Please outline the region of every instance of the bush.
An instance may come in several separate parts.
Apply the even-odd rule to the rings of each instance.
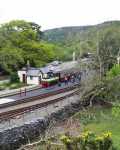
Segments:
[[[18,83],[19,82],[19,78],[17,73],[11,73],[10,78],[10,82],[12,83],[16,83],[17,82]]]
[[[111,137],[111,133],[110,132],[104,133],[104,134],[100,136],[96,136],[93,132],[84,132],[84,133],[76,137],[67,136],[65,135],[61,137],[61,141],[65,144],[67,150],[110,150],[114,147],[111,145],[113,145]]]
[[[120,65],[119,64],[115,64],[107,73],[107,78],[110,79],[114,78],[116,76],[120,75]]]
[[[80,135],[76,136],[71,136],[68,131],[65,135],[62,135],[59,140],[59,136],[51,137],[46,138],[48,139],[43,140],[43,139],[39,141],[32,144],[37,146],[38,147],[34,148],[31,146],[32,149],[49,150],[118,150],[114,147],[113,146],[113,141],[112,143],[111,133],[109,132],[107,132],[99,136],[98,136],[92,132],[90,132],[86,131],[88,132],[84,132]],[[28,147],[24,148],[27,149],[27,148]],[[61,142],[62,140],[62,144]]]

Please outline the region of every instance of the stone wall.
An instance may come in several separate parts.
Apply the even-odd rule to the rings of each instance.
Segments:
[[[28,143],[32,140],[38,137],[42,134],[44,134],[45,131],[49,125],[50,121],[54,119],[55,120],[57,121],[66,119],[67,118],[74,114],[76,112],[80,110],[83,106],[87,106],[89,105],[89,101],[85,102],[80,102],[80,101],[76,103],[71,103],[70,105],[66,106],[60,110],[56,112],[55,112],[48,116],[43,119],[40,119],[35,122],[34,122],[30,124],[26,124],[20,127],[12,128],[14,129],[4,131],[0,133],[0,150],[14,150],[18,148],[22,145]]]

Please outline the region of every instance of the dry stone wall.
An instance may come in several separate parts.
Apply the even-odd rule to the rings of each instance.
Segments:
[[[63,120],[69,117],[75,113],[76,112],[80,110],[83,106],[87,106],[89,105],[89,101],[85,102],[81,102],[79,101],[76,103],[71,103],[70,105],[66,106],[60,110],[56,112],[55,112],[48,116],[43,119],[38,119],[37,121],[30,124],[26,124],[20,127],[17,127],[10,130],[5,130],[7,131],[0,132],[0,150],[15,150],[21,146],[22,145],[28,143],[34,139],[45,133],[45,131],[49,125],[50,121],[53,120],[60,121],[58,120]]]

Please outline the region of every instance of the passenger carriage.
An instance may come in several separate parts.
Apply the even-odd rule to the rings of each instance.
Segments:
[[[52,72],[48,72],[46,75],[44,74],[46,76],[43,76],[42,81],[42,87],[47,87],[61,82],[65,82],[66,78],[68,82],[69,80],[70,82],[70,80],[73,75],[75,76],[75,73],[76,75],[78,71],[77,62],[75,61],[71,61],[73,62],[58,63],[58,64],[56,63],[49,66],[47,67],[51,68],[50,71]]]

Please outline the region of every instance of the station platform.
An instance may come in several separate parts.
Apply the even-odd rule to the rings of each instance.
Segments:
[[[25,89],[22,89],[19,93],[9,96],[3,97],[5,98],[0,98],[0,104],[3,104],[19,100],[30,98],[41,95],[56,91],[66,88],[74,86],[79,84],[79,82],[77,81],[73,83],[71,82],[66,83],[68,84],[62,83],[60,84],[62,85],[57,85],[59,84],[45,88],[39,88],[29,91],[25,91]]]

